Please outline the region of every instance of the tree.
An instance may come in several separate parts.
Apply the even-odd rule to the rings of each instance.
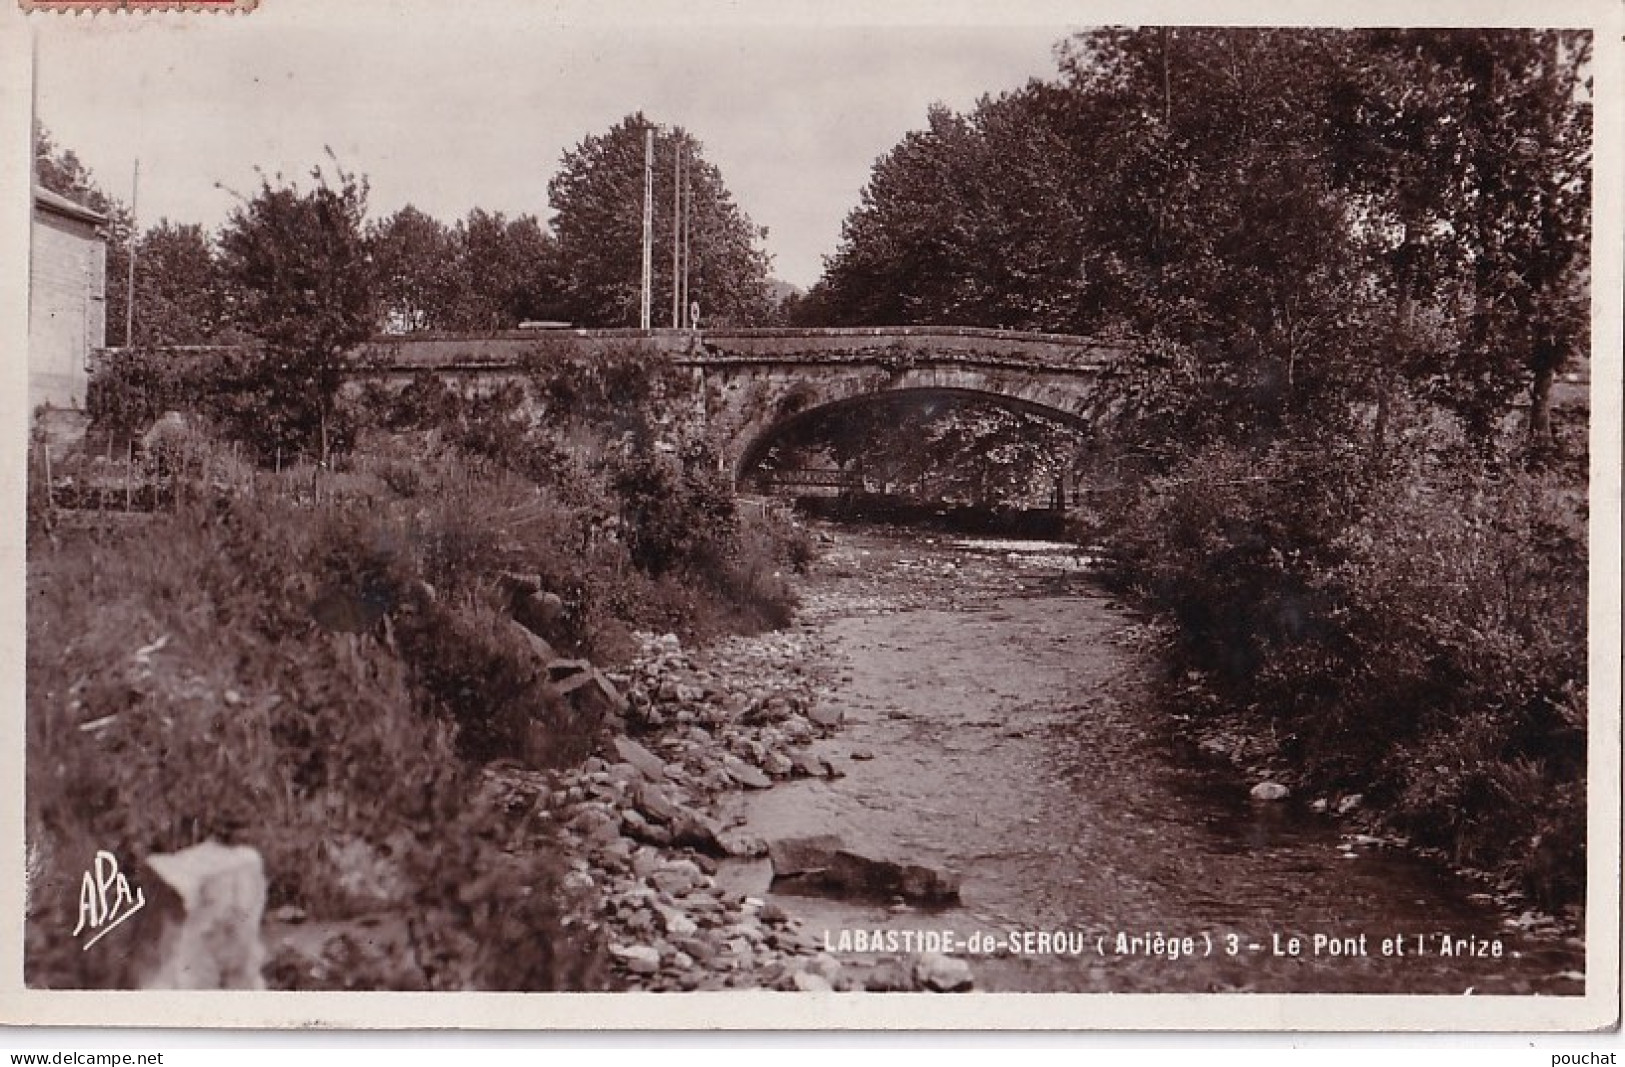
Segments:
[[[264,430],[279,447],[316,445],[324,463],[331,450],[336,398],[345,376],[347,354],[369,336],[375,319],[369,258],[363,230],[368,184],[338,168],[334,185],[319,167],[311,172],[316,186],[306,191],[262,177],[260,193],[233,210],[219,238],[223,270],[239,294],[240,322],[264,344],[252,383],[269,402]]]
[[[212,343],[228,320],[227,302],[213,248],[200,225],[176,225],[164,220],[144,233],[137,244],[134,329],[133,342],[146,346],[202,345]]]
[[[1366,31],[1342,94],[1344,127],[1358,131],[1342,164],[1347,186],[1372,204],[1390,238],[1380,250],[1404,306],[1447,307],[1455,335],[1428,362],[1430,393],[1458,413],[1475,437],[1488,442],[1517,394],[1528,390],[1530,445],[1539,450],[1550,436],[1549,390],[1556,373],[1587,343],[1592,142],[1589,82],[1590,36],[1576,31],[1485,30],[1425,31]]]
[[[524,215],[509,220],[503,214],[474,209],[457,227],[454,236],[458,246],[458,294],[451,316],[453,329],[488,330],[511,329],[528,320],[558,319],[563,313],[562,286],[558,277],[556,243],[534,216]]]
[[[461,286],[458,275],[461,253],[458,239],[448,227],[409,204],[393,214],[368,226],[367,237],[373,263],[381,330],[391,333],[450,328]]]
[[[1405,393],[1441,404],[1487,447],[1519,394],[1529,396],[1531,440],[1548,438],[1550,382],[1586,338],[1591,140],[1586,70],[1590,38],[1578,33],[1513,30],[1271,30],[1167,27],[1099,30],[1077,35],[1060,47],[1060,78],[980,102],[967,116],[934,107],[926,124],[879,161],[821,281],[793,312],[803,323],[963,323],[1132,334],[1142,339],[1118,380],[1122,407],[1142,438],[1269,440],[1292,422],[1328,426],[1374,408],[1373,456],[1381,453],[1391,398]]]
[[[876,163],[859,204],[844,223],[842,245],[828,263],[818,288],[798,314],[823,316],[831,323],[860,325],[951,324],[1046,329],[1069,329],[1078,319],[1070,300],[1080,255],[1073,197],[1073,159],[1050,122],[1057,100],[1055,88],[1035,82],[1018,92],[981,100],[970,115],[961,116],[938,104],[929,109],[926,129],[912,133]]]
[[[594,326],[636,326],[639,321],[644,180],[644,131],[651,123],[640,113],[629,116],[604,134],[587,137],[565,155],[549,186],[562,280],[570,319]],[[689,209],[689,296],[701,306],[705,323],[751,324],[764,320],[772,309],[768,284],[769,257],[756,246],[765,236],[735,204],[717,168],[703,160],[701,144],[681,128],[658,130],[655,138],[654,181],[653,311],[655,324],[669,324],[673,276],[671,254],[674,226],[673,183],[678,145],[683,153]]]

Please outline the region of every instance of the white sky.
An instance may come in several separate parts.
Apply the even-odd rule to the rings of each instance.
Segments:
[[[474,207],[549,217],[545,186],[566,150],[640,108],[656,121],[683,125],[700,138],[743,210],[768,231],[775,274],[804,288],[816,280],[875,161],[909,130],[921,127],[933,100],[964,111],[981,95],[1054,74],[1053,46],[1070,32],[1055,3],[991,5],[969,24],[936,17],[947,7],[884,7],[896,25],[880,25],[873,14],[852,13],[843,24],[793,5],[614,3],[554,3],[334,0],[263,0],[251,16],[79,17],[37,21],[36,111],[60,144],[75,149],[107,192],[129,202],[132,162],[141,159],[139,214],[144,227],[163,217],[217,228],[235,201],[215,183],[250,194],[257,185],[254,167],[302,178],[330,145],[347,168],[370,177],[375,216],[411,203],[449,223]]]

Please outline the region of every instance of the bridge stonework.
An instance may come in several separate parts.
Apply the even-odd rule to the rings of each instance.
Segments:
[[[1072,423],[1087,423],[1098,408],[1098,383],[1124,348],[1124,343],[1072,336],[954,327],[896,327],[844,329],[753,329],[693,331],[554,330],[475,335],[424,334],[380,339],[367,345],[374,376],[397,378],[426,373],[481,379],[521,374],[526,361],[557,352],[585,354],[642,345],[692,374],[694,408],[687,413],[718,446],[727,469],[738,479],[784,427],[829,408],[908,391],[983,396]]]

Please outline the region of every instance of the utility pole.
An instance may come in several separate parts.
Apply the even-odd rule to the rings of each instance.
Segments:
[[[642,277],[640,327],[645,331],[651,330],[652,240],[653,186],[653,170],[652,163],[654,139],[654,128],[648,125],[645,129],[645,150],[642,249]]]
[[[671,276],[672,298],[671,327],[676,330],[681,324],[681,288],[680,281],[681,259],[681,223],[682,201],[683,149],[681,139],[674,135],[674,170],[672,232],[672,272]]]
[[[137,222],[139,183],[139,158],[134,163],[132,182],[131,223],[128,251],[126,326],[124,341],[125,347],[133,347],[134,343],[133,329],[135,305],[135,282],[136,260],[139,231]]]
[[[680,304],[688,326],[693,327],[692,309],[689,301],[689,278],[691,245],[690,241],[692,206],[692,190],[685,166],[684,175],[684,208],[682,220],[682,274]]]

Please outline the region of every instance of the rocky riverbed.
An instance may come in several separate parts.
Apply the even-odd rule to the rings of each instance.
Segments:
[[[1334,797],[1314,805],[1258,787],[1269,762],[1243,761],[1179,735],[1179,719],[1150,715],[1144,703],[1146,626],[1086,581],[1086,559],[1055,546],[903,538],[834,530],[804,592],[793,629],[686,650],[672,636],[646,636],[631,668],[611,678],[628,699],[627,730],[603,755],[549,784],[570,859],[569,881],[606,935],[618,985],[630,989],[1224,991],[1579,992],[1583,946],[1555,925],[1502,909],[1480,889],[1360,831],[1357,799]],[[1315,937],[1365,951],[1313,959],[1273,956],[1274,937]],[[1373,937],[1422,938],[1424,958],[1382,959]],[[1495,959],[1439,955],[1438,940],[1459,935],[1471,945],[1499,943]],[[1222,947],[1216,960],[1183,958],[1168,945],[1205,936]],[[1046,953],[1013,949],[1008,934],[1049,935]],[[1004,936],[984,951],[963,951],[969,936]],[[917,939],[922,930],[943,932],[947,944]]]

